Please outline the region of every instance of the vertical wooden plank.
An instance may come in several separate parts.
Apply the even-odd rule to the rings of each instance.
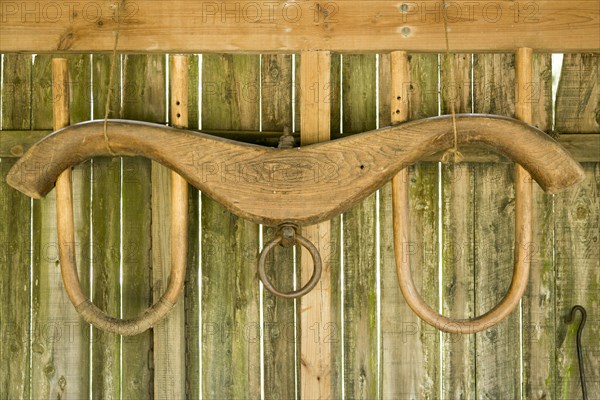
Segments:
[[[600,391],[600,346],[598,342],[600,335],[600,295],[600,245],[598,239],[598,227],[600,223],[600,163],[585,163],[584,167],[586,178],[580,185],[555,196],[555,233],[556,287],[555,307],[556,311],[556,398],[581,398],[581,386],[579,380],[579,370],[575,346],[577,323],[566,325],[566,318],[573,306],[578,304],[586,307],[588,319],[582,337],[582,341],[588,396],[593,399]],[[556,129],[563,133],[600,132],[597,119],[598,95],[598,56],[594,55],[565,55],[556,102]]]
[[[31,229],[30,221],[31,201],[28,197],[10,187],[5,183],[6,175],[16,160],[4,158],[0,160],[0,221],[0,242],[5,250],[0,255],[0,273],[3,278],[3,283],[0,287],[0,314],[2,338],[0,345],[0,362],[4,371],[0,375],[0,398],[30,398],[30,332],[29,325],[31,315],[30,311],[31,303],[30,299],[32,288],[30,283],[31,243],[30,237]],[[30,129],[31,56],[5,54],[2,69],[3,78],[2,87],[2,129]]]
[[[202,362],[205,367],[202,372],[203,394],[204,398],[220,398],[239,399],[260,397],[260,355],[259,285],[256,269],[258,245],[258,226],[229,213],[218,203],[202,195],[202,287],[203,347]],[[259,130],[259,55],[203,55],[202,78],[203,91],[202,124],[204,129]]]
[[[330,221],[302,228],[302,234],[316,246],[322,256],[323,266],[321,279],[317,287],[301,299],[301,340],[300,349],[301,365],[301,398],[327,399],[331,398],[331,333],[335,334],[336,327],[331,318],[330,296],[331,285],[329,245],[331,232]],[[330,140],[330,127],[331,105],[327,98],[331,93],[331,56],[329,52],[302,52],[301,57],[301,146]],[[311,275],[313,270],[312,259],[304,248],[301,254],[301,286]]]
[[[332,399],[342,399],[342,387],[344,383],[342,379],[342,371],[344,367],[343,350],[344,342],[342,336],[342,277],[342,247],[341,216],[336,216],[329,221],[329,244],[325,251],[326,256],[329,260],[329,304],[330,310],[329,323],[327,331],[323,330],[329,344],[330,358],[330,391]],[[342,76],[341,71],[342,55],[338,53],[331,53],[330,58],[330,73],[329,98],[322,99],[330,106],[330,134],[332,139],[341,136],[341,96]]]
[[[555,313],[553,301],[555,297],[555,280],[553,252],[554,242],[553,236],[555,215],[553,196],[545,194],[538,185],[533,184],[534,214],[533,214],[531,269],[528,288],[522,299],[523,321],[523,399],[556,399],[555,390]],[[530,101],[533,112],[532,124],[543,131],[550,132],[552,128],[552,96],[551,92],[552,76],[551,54],[534,54],[533,58],[531,86],[525,88],[530,90]]]
[[[152,202],[151,163],[148,159],[132,158],[123,158],[122,163],[122,245],[123,249],[122,308],[123,317],[139,316],[152,302],[152,238]],[[123,117],[151,122],[164,123],[166,118],[166,89],[165,76],[166,72],[165,55],[124,55],[123,76]],[[122,345],[122,366],[122,398],[153,398],[153,377],[154,371],[152,350],[153,336],[151,330],[133,337],[123,338]]]
[[[377,358],[377,331],[376,268],[376,196],[374,192],[362,202],[344,214],[344,244],[344,299],[343,303],[344,311],[344,383],[346,396],[358,399],[371,399],[377,396],[378,371]],[[343,136],[376,129],[376,55],[344,55],[342,71],[343,79]]]
[[[295,354],[296,320],[296,309],[294,300],[280,298],[265,290],[263,299],[264,337],[264,394],[266,399],[293,399],[297,397],[296,388],[298,361]],[[286,127],[292,130],[292,55],[262,55],[262,129],[266,131],[275,131],[282,132]],[[295,277],[293,271],[294,253],[292,247],[275,249],[267,259],[267,273],[272,283],[281,290],[292,290],[294,278],[299,279],[299,273]],[[276,228],[264,228],[263,233],[263,242],[269,241],[276,233]]]
[[[482,163],[474,166],[475,208],[475,252],[474,256],[475,270],[475,315],[480,315],[498,303],[510,285],[513,269],[514,193],[513,183],[514,173],[512,165],[505,165]],[[476,377],[477,397],[490,398],[517,398],[521,396],[520,383],[520,324],[519,311],[517,310],[502,322],[491,328],[476,335]],[[515,117],[515,89],[514,54],[494,54],[492,55],[476,55],[474,66],[474,110],[478,113],[490,113]]]
[[[90,254],[91,228],[90,224],[91,200],[90,191],[91,187],[90,172],[92,163],[88,161],[72,169],[73,200],[75,231],[75,240],[79,244],[75,249],[79,278],[83,292],[89,297],[90,291],[90,273],[91,259]],[[70,116],[71,124],[82,122],[91,118],[91,97],[90,93],[91,77],[91,60],[89,55],[66,55],[69,64],[70,94]],[[78,348],[77,364],[71,367],[79,379],[76,391],[73,384],[66,387],[70,395],[65,398],[77,397],[88,398],[90,390],[90,338],[91,326],[80,317],[74,327],[75,343],[71,342],[71,348]]]
[[[380,263],[381,339],[380,376],[381,380],[379,398],[383,399],[392,398],[394,392],[397,370],[394,366],[398,361],[401,350],[399,336],[399,331],[395,328],[397,324],[395,311],[402,298],[397,281],[394,256],[392,221],[391,194],[391,182],[387,182],[380,190],[379,206],[380,242]],[[381,127],[389,126],[392,122],[391,104],[393,95],[398,101],[397,105],[406,109],[404,116],[397,115],[405,118],[408,113],[407,99],[399,95],[394,95],[392,76],[394,76],[394,83],[401,87],[408,81],[408,60],[405,52],[398,52],[395,57],[400,57],[400,61],[394,60],[395,69],[403,69],[403,73],[392,72],[391,61],[392,56],[388,54],[381,54],[379,64],[379,123]],[[404,67],[399,67],[401,62]]]
[[[421,321],[404,302],[398,288],[393,249],[393,237],[391,205],[391,190],[386,189],[381,192],[380,204],[381,222],[381,285],[382,289],[381,304],[382,313],[383,381],[383,398],[437,398],[439,394],[439,336],[438,331]],[[410,190],[409,198],[410,206],[411,229],[410,233],[413,246],[409,251],[412,261],[412,272],[415,283],[425,301],[435,308],[438,303],[438,279],[437,222],[438,214],[437,163],[419,163],[409,168]],[[437,115],[437,96],[438,66],[437,55],[415,55],[409,56],[410,64],[410,83],[403,86],[400,96],[407,96],[408,119],[417,119],[429,116]],[[392,106],[391,113],[397,112]],[[390,95],[398,98],[398,93]]]
[[[153,328],[154,384],[154,398],[159,399],[185,398],[185,343],[184,321],[185,315],[184,296],[181,296],[166,318]],[[171,209],[172,205],[171,198],[173,190],[173,185],[182,185],[187,188],[187,182],[178,175],[156,162],[152,162],[152,272],[153,302],[158,301],[167,287],[171,268],[171,240],[172,235],[170,222],[172,213],[179,211]],[[188,128],[188,61],[186,56],[178,55],[171,55],[170,60],[170,126]]]
[[[474,241],[474,208],[473,165],[466,163],[455,163],[451,160],[449,164],[442,165],[441,171],[442,187],[442,311],[445,316],[458,319],[474,317],[475,299],[474,267],[473,263]],[[460,399],[475,398],[475,335],[469,335],[442,333],[442,394],[445,398]],[[451,114],[453,109],[455,113],[470,113],[472,108],[471,85],[471,54],[453,54],[441,56],[441,88],[442,114]]]
[[[576,333],[580,318],[578,314],[575,323],[568,325],[566,320],[573,305],[583,305],[587,311],[587,320],[582,337],[587,388],[590,399],[595,398],[600,391],[600,347],[598,341],[600,334],[600,298],[600,253],[597,239],[600,220],[600,163],[584,163],[586,178],[583,183],[558,195],[555,200],[556,248],[556,343],[557,350],[556,381],[556,398],[581,398],[581,388],[576,349]]]
[[[561,76],[558,87],[556,102],[556,131],[563,133],[587,133],[600,132],[600,89],[599,76],[600,54],[589,53],[585,54],[564,54]]]
[[[35,311],[33,321],[35,336],[33,347],[32,397],[45,397],[80,398],[89,394],[89,326],[79,316],[66,296],[61,278],[56,230],[56,195],[52,192],[43,199],[34,202],[34,245],[35,253],[33,274]],[[54,106],[68,105],[69,100],[78,105],[70,112],[74,120],[89,119],[89,103],[86,91],[89,87],[89,56],[71,56],[67,59],[74,64],[68,68],[75,75],[63,77],[69,80],[70,93],[65,93],[65,83],[54,86],[52,75],[52,59],[57,56],[42,55],[35,58],[32,73],[33,91],[32,106],[32,127],[36,129],[52,128],[52,110]],[[89,207],[89,185],[86,181],[86,165],[75,168],[73,192],[78,202],[74,209],[77,226],[74,246],[80,276],[85,289],[89,289]],[[62,123],[53,128],[63,127]]]
[[[200,400],[200,381],[201,377],[200,364],[201,351],[200,334],[201,330],[200,321],[200,262],[200,257],[199,194],[198,190],[190,186],[188,200],[189,219],[188,226],[188,261],[184,291],[185,323],[185,337],[186,355],[185,359],[186,389],[186,398],[193,400]],[[189,55],[188,75],[189,79],[188,91],[188,111],[189,127],[193,129],[199,128],[198,104],[199,100],[198,79],[199,55]]]
[[[92,181],[91,218],[92,252],[92,294],[91,299],[94,304],[109,315],[119,317],[121,305],[120,294],[121,228],[120,230],[121,212],[120,202],[121,194],[121,159],[116,157],[93,158],[91,175]],[[121,341],[119,336],[92,328],[91,338],[92,342],[92,399],[108,399],[119,398],[121,391],[120,377],[121,373]],[[92,62],[92,80],[93,112],[94,118],[104,118],[106,101],[108,95],[112,55],[94,55]],[[109,118],[119,118],[121,92],[119,78],[119,73],[121,66],[120,57],[117,56],[113,74],[112,91],[109,107]]]

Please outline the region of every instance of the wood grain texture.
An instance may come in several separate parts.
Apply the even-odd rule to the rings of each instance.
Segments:
[[[450,40],[452,50],[463,52],[488,51],[511,51],[517,47],[530,47],[548,52],[595,51],[600,47],[600,6],[593,0],[564,1],[546,0],[530,3],[497,2],[492,4],[463,1],[454,1],[445,13],[440,1],[408,2],[403,9],[398,3],[383,0],[371,1],[350,0],[321,4],[315,1],[300,2],[292,6],[285,3],[257,3],[247,0],[231,4],[182,0],[160,3],[150,0],[126,3],[121,18],[119,48],[128,51],[176,52],[243,51],[277,51],[324,50],[361,52],[393,50],[443,52],[445,48],[443,17],[447,18],[454,37],[461,40]],[[90,6],[86,4],[56,4],[49,0],[39,1],[30,0],[22,2],[5,2],[1,10],[3,15],[1,51],[21,51],[42,52],[63,51],[96,52],[112,50],[115,27],[114,8],[103,2]]]
[[[302,228],[302,235],[314,244],[319,251],[323,262],[321,278],[316,288],[301,299],[300,326],[300,394],[302,398],[332,399],[331,363],[332,359],[331,345],[338,327],[332,318],[331,301],[331,225],[328,220],[318,224]],[[331,104],[328,98],[331,93],[331,54],[327,52],[302,52],[300,61],[301,115],[301,146],[329,141],[331,137]],[[304,248],[301,253],[300,271],[301,275],[300,286],[309,279],[313,271],[312,259]]]
[[[572,307],[578,304],[584,306],[587,311],[587,321],[582,337],[587,388],[590,399],[595,398],[600,391],[600,350],[599,341],[600,333],[598,317],[600,308],[600,300],[598,294],[600,290],[600,251],[597,238],[600,219],[600,167],[598,163],[585,164],[586,179],[582,184],[556,197],[555,211],[556,282],[555,310],[556,314],[556,379],[556,398],[581,398],[581,390],[575,340],[579,317],[574,324],[567,325],[566,320]]]
[[[328,339],[330,355],[330,377],[331,399],[337,399],[342,398],[344,380],[342,380],[344,364],[342,330],[342,310],[343,306],[342,295],[342,248],[343,244],[341,216],[336,216],[329,221],[329,246],[323,254],[327,255],[329,259],[329,270],[330,277],[329,290],[330,324],[325,332],[325,326],[322,327],[323,333]],[[330,58],[330,88],[329,93],[330,99],[329,103],[330,111],[330,133],[331,139],[341,137],[341,95],[342,73],[341,68],[343,55],[339,53],[331,53]]]
[[[381,262],[382,352],[382,384],[383,398],[437,398],[439,394],[439,345],[437,332],[419,319],[405,303],[398,287],[393,245],[393,237],[391,199],[391,191],[388,184],[380,194],[381,244]],[[413,240],[411,252],[414,280],[422,295],[429,304],[437,304],[438,300],[437,278],[438,274],[437,247],[430,244],[437,242],[437,166],[426,163],[419,163],[409,169],[410,186],[410,205],[411,233]],[[410,83],[390,85],[407,89],[404,95],[407,99],[408,119],[416,119],[437,114],[437,80],[437,55],[409,55],[410,67]],[[398,94],[390,93],[390,97],[398,97]]]
[[[479,315],[488,310],[500,300],[509,285],[513,270],[514,195],[513,180],[513,167],[489,164],[479,164],[474,167],[475,241],[474,257],[475,269],[475,314]],[[490,398],[516,398],[521,395],[520,382],[519,314],[516,310],[507,318],[495,326],[483,332],[476,334],[476,377],[477,397]],[[476,55],[474,63],[474,112],[490,112],[503,115],[513,116],[515,111],[515,72],[514,54],[504,55]]]
[[[32,321],[38,333],[34,339],[35,353],[32,362],[32,396],[74,398],[89,393],[89,326],[81,320],[69,302],[63,287],[59,266],[58,243],[56,232],[56,209],[54,194],[34,203],[33,218],[35,259],[32,279],[36,284],[33,298],[37,308]],[[55,71],[53,57],[41,56],[35,59],[32,72],[35,94],[32,100],[32,123],[35,128],[62,127],[69,123],[70,116],[79,121],[89,118],[89,107],[76,107],[69,113],[69,102],[86,105],[86,85],[89,81],[89,57],[69,56]],[[89,186],[85,177],[90,165],[86,163],[75,169],[75,181],[74,190],[78,203],[74,211],[78,223],[74,246],[76,257],[83,262],[80,274],[85,291],[89,289]],[[47,335],[48,329],[52,330],[53,334]],[[69,70],[74,72],[73,76],[69,76]]]
[[[185,352],[186,398],[193,400],[199,400],[201,396],[201,370],[200,366],[201,356],[201,334],[200,313],[201,309],[200,298],[201,277],[200,272],[200,195],[197,189],[190,186],[188,200],[189,219],[188,224],[188,259],[184,291],[185,323]],[[199,128],[199,55],[189,55],[188,74],[189,81],[188,90],[188,116],[190,128]]]
[[[451,163],[441,165],[442,228],[442,314],[451,318],[475,318],[475,286],[474,282],[475,270],[473,257],[475,244],[474,237],[474,181],[473,166],[464,162],[458,163]],[[476,399],[475,364],[475,335],[466,335],[441,333],[442,345],[442,394],[444,398],[461,399]],[[471,112],[472,108],[471,78],[472,66],[472,54],[462,54],[442,55],[440,59],[441,75],[441,113],[450,114],[453,108],[456,113]],[[459,150],[463,153],[462,146]]]
[[[260,359],[259,283],[256,270],[258,243],[258,225],[230,214],[222,205],[203,194],[202,199],[202,352],[202,377],[204,398],[246,399],[260,397]],[[203,93],[202,126],[211,129],[259,129],[259,97],[248,91],[258,87],[259,71],[259,55],[203,55],[202,76]]]
[[[391,183],[386,183],[380,190],[379,206],[380,230],[380,275],[381,333],[380,398],[394,398],[398,385],[396,378],[398,369],[396,368],[402,353],[400,323],[396,320],[397,316],[396,311],[403,300],[397,284],[395,259],[394,258],[391,195]],[[379,122],[381,126],[390,125],[392,120],[391,104],[393,95],[392,88],[392,75],[401,82],[408,81],[408,60],[405,54],[399,54],[405,67],[404,78],[400,78],[400,72],[393,73],[391,69],[391,54],[381,54],[379,64]],[[395,85],[403,85],[395,81]],[[395,69],[399,69],[396,63]]]
[[[575,133],[579,132],[600,133],[600,89],[599,76],[600,54],[594,53],[584,54],[564,54],[556,101],[556,124],[555,129],[560,133]]]
[[[185,299],[183,295],[164,319],[153,328],[154,382],[154,398],[159,399],[185,398]],[[188,185],[183,179],[155,161],[151,168],[152,190],[152,271],[153,302],[158,301],[165,292],[173,263],[171,214],[183,211],[173,209],[172,195],[175,185]],[[170,55],[168,61],[170,65],[170,100],[170,125],[188,128],[188,61],[186,56]]]
[[[582,342],[588,393],[592,399],[600,393],[599,338],[600,290],[600,248],[598,238],[598,228],[600,221],[600,169],[598,163],[584,164],[586,178],[583,183],[559,196],[555,196],[555,267],[556,293],[554,306],[555,310],[555,324],[556,368],[555,389],[557,398],[581,398],[581,392],[577,355],[575,349],[576,324],[567,325],[565,319],[574,305],[578,304],[587,308],[588,320],[582,338]],[[592,83],[588,82],[595,75],[585,76],[581,73],[592,67],[597,68],[598,57],[586,55],[565,56],[561,80],[564,79],[563,90],[557,93],[556,108],[556,127],[563,126],[562,132],[572,132],[576,129],[597,129],[597,121],[593,117],[594,104],[587,103],[595,96],[590,91]],[[577,94],[581,88],[587,88],[587,96],[580,97],[571,90],[577,88]],[[573,95],[580,99],[573,108]]]
[[[68,127],[40,142],[21,158],[8,177],[8,182],[34,198],[39,198],[50,190],[59,173],[67,166],[75,165],[93,156],[106,154],[143,155],[169,167],[238,215],[268,225],[275,225],[284,220],[302,225],[324,220],[344,211],[378,188],[399,170],[429,154],[449,148],[453,142],[452,117],[443,116],[412,121],[401,125],[353,135],[328,143],[319,143],[295,149],[275,149],[236,143],[185,130],[145,122],[116,120],[110,122],[109,148],[102,131],[103,123],[97,121]],[[555,193],[583,179],[582,168],[558,144],[542,132],[524,123],[500,116],[461,114],[456,116],[459,143],[476,143],[494,148],[524,166],[546,191]],[[23,172],[43,162],[46,152],[54,152],[54,162],[37,175]],[[326,189],[332,196],[324,198],[320,195]],[[264,204],[271,204],[266,210]]]
[[[152,220],[151,199],[152,195],[151,164],[149,160],[138,158],[122,158],[122,187],[121,191],[122,213],[123,278],[121,287],[122,293],[122,317],[133,317],[141,314],[152,302],[152,271],[149,267],[152,263]],[[166,60],[163,55],[123,55],[123,75],[122,84],[123,98],[122,117],[164,123],[166,119],[165,91]],[[153,339],[152,332],[148,331],[134,337],[123,340],[122,351],[123,364],[122,379],[122,397],[127,398],[150,398],[154,397],[153,386],[154,375],[153,354]]]
[[[0,255],[0,272],[3,280],[0,286],[0,316],[4,338],[0,344],[0,362],[3,366],[3,372],[0,376],[0,398],[29,398],[31,393],[30,385],[31,337],[29,326],[31,315],[30,309],[31,303],[30,299],[32,290],[30,269],[31,261],[31,226],[30,222],[31,208],[31,201],[8,186],[5,180],[9,169],[14,165],[14,160],[3,158],[0,162],[0,241],[5,250]],[[30,129],[31,58],[24,55],[7,55],[3,58],[2,70],[2,125],[2,129]]]
[[[344,335],[343,339],[344,353],[344,385],[346,396],[357,399],[371,399],[376,397],[378,385],[377,326],[378,315],[376,293],[377,262],[376,257],[376,194],[372,194],[343,214],[344,296],[343,300],[344,314]],[[367,55],[344,55],[342,68],[343,96],[342,100],[343,130],[344,136],[371,130],[376,128],[376,57],[372,54]]]
[[[280,298],[263,289],[264,347],[264,394],[266,399],[293,399],[297,397],[296,383],[298,378],[299,361],[296,357],[296,339],[298,332],[295,324],[299,315],[296,309],[296,301]],[[292,129],[292,55],[262,55],[261,64],[262,100],[262,130],[283,132],[284,128]],[[270,254],[267,260],[267,275],[276,288],[287,291],[293,288],[293,282],[300,278],[299,269],[296,265],[296,275],[294,275],[294,262],[300,258],[295,259],[292,247],[278,249]],[[272,239],[277,231],[273,228],[264,228],[263,233],[263,244]]]
[[[20,157],[34,144],[52,132],[51,130],[1,130],[0,135],[0,157],[11,158]],[[555,139],[563,146],[575,161],[582,162],[595,162],[600,161],[600,154],[596,151],[600,145],[600,134],[577,133],[572,135],[568,134],[561,135]],[[210,135],[247,143],[257,144],[270,147],[276,147],[283,131],[256,131],[203,130],[199,131]],[[463,145],[460,150],[464,157],[463,162],[491,162],[510,163],[510,159],[492,150],[477,146],[469,145]],[[440,161],[444,152],[438,152],[431,155],[424,157],[423,161]],[[299,142],[300,132],[295,132],[293,136]],[[384,110],[380,101],[380,116]],[[338,114],[338,125],[334,125],[339,131],[339,111]],[[331,133],[335,137],[339,137],[339,133]],[[381,127],[390,125],[381,123]],[[381,55],[382,59],[387,55]]]
[[[120,204],[122,185],[121,159],[117,157],[93,158],[90,177],[92,183],[91,218],[91,226],[92,248],[91,252],[93,285],[90,298],[93,304],[110,315],[120,316],[121,302],[120,268],[121,252],[121,235],[120,222],[122,215]],[[91,336],[92,344],[92,375],[91,380],[93,399],[110,399],[120,395],[121,389],[121,342],[118,336],[92,328]],[[109,78],[112,61],[111,55],[94,55],[92,59],[92,77],[93,115],[97,118],[104,118],[105,108],[109,87]],[[109,105],[110,117],[120,116],[121,108],[120,104],[121,88],[119,80],[113,79],[111,99]],[[121,66],[121,59],[117,57],[114,71],[115,77]],[[124,246],[125,252],[129,248]]]
[[[555,281],[553,251],[554,243],[553,237],[554,227],[554,197],[544,193],[534,184],[534,213],[533,218],[531,270],[528,289],[522,298],[523,360],[523,399],[538,399],[542,398],[553,399],[557,398],[555,391],[555,311],[551,301],[555,296]],[[543,131],[550,132],[552,125],[552,114],[551,73],[552,69],[551,54],[533,54],[532,80],[530,100],[532,111],[532,124]]]

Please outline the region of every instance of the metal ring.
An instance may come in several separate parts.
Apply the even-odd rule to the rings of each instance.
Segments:
[[[322,270],[322,261],[318,249],[308,239],[297,233],[295,235],[295,241],[305,247],[309,252],[313,260],[314,268],[312,276],[305,286],[297,290],[289,292],[281,292],[274,287],[268,279],[265,270],[266,258],[268,254],[273,248],[281,243],[283,239],[281,235],[278,235],[264,246],[260,254],[258,264],[258,270],[260,278],[265,288],[275,295],[284,298],[297,298],[305,295],[311,291],[316,285],[320,278]]]

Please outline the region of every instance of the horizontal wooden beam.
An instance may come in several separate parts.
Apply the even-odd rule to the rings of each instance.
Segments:
[[[50,130],[7,130],[0,132],[0,158],[9,158],[20,157],[35,143],[50,133]],[[578,162],[600,162],[600,134],[564,134],[559,137],[559,141]],[[232,131],[201,130],[205,133],[242,142],[258,144],[275,147],[283,132]],[[481,147],[464,146],[459,149],[464,156],[464,162],[511,162],[510,160],[499,154]],[[442,154],[435,154],[424,159],[424,161],[440,161]],[[295,131],[296,144],[300,143],[300,133]]]
[[[298,52],[304,50],[325,50],[345,52],[385,52],[395,50],[445,52],[444,18],[448,24],[450,50],[457,52],[511,52],[520,47],[530,47],[537,51],[554,52],[600,51],[600,4],[597,0],[479,1],[447,1],[447,8],[441,0],[412,1],[366,0],[302,1],[261,1],[127,0],[120,14],[119,50],[125,52]],[[0,52],[107,52],[113,50],[116,19],[115,0],[100,0],[92,2],[57,2],[53,0],[31,0],[11,1],[1,0],[0,5]]]

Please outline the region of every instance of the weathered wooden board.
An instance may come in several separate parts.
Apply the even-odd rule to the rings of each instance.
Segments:
[[[204,398],[220,398],[239,399],[260,397],[260,349],[259,288],[256,267],[258,244],[258,226],[229,213],[218,203],[203,195],[202,200],[202,363],[202,385]],[[202,76],[203,97],[202,126],[211,129],[259,129],[259,98],[257,94],[260,64],[258,55],[203,55]]]
[[[121,303],[120,270],[121,248],[121,235],[120,222],[122,215],[120,204],[122,185],[121,158],[114,157],[93,159],[90,177],[92,183],[91,218],[91,234],[92,286],[90,298],[95,305],[110,315],[120,316]],[[95,399],[109,399],[119,395],[121,388],[121,343],[117,336],[92,328],[91,336],[92,360],[92,375],[91,380],[92,394]],[[94,55],[92,59],[92,78],[93,114],[94,118],[104,118],[109,86],[112,90],[109,106],[110,116],[115,117],[120,115],[120,107],[121,89],[120,80],[116,78],[121,67],[120,56],[115,61],[112,85],[109,85],[112,57],[108,55]]]
[[[598,242],[598,228],[600,221],[600,165],[596,164],[585,164],[586,180],[580,185],[556,197],[555,208],[556,290],[555,310],[556,314],[556,398],[581,398],[581,389],[576,349],[576,333],[580,318],[578,313],[574,324],[568,325],[566,321],[573,305],[581,305],[587,309],[587,320],[582,337],[587,388],[590,398],[595,398],[600,391],[600,323],[598,315],[600,315],[600,252]]]
[[[190,186],[188,200],[189,219],[188,224],[188,261],[186,273],[186,280],[183,294],[185,311],[185,352],[186,398],[193,400],[199,400],[201,396],[201,334],[200,313],[201,309],[200,288],[201,283],[200,268],[200,194],[197,189]],[[188,90],[188,122],[190,128],[199,128],[199,55],[189,55],[188,76],[189,81]]]
[[[346,396],[358,399],[371,399],[377,397],[378,381],[378,361],[377,350],[378,336],[377,327],[378,311],[377,307],[376,222],[376,196],[375,192],[343,215],[343,250],[344,264],[343,268],[344,280],[343,312],[344,380],[343,384]],[[376,57],[373,53],[366,55],[344,55],[342,65],[342,131],[343,136],[375,129],[377,117],[376,108]]]
[[[185,398],[185,368],[185,297],[181,296],[169,314],[153,328],[154,382],[154,399]],[[172,262],[171,241],[172,236],[171,227],[171,214],[179,211],[172,209],[171,199],[173,190],[172,185],[178,184],[178,176],[172,176],[171,170],[153,161],[151,168],[152,190],[151,198],[152,220],[152,278],[153,300],[154,304],[160,299],[168,285]],[[173,55],[168,57],[169,68],[169,100],[170,125],[175,126],[188,127],[188,61],[186,56]]]
[[[577,322],[571,325],[566,325],[566,318],[573,306],[579,304],[586,308],[588,318],[582,338],[587,386],[590,398],[594,398],[600,391],[600,341],[600,322],[598,318],[600,314],[600,244],[598,238],[598,227],[600,223],[600,164],[596,163],[583,164],[587,176],[583,183],[555,197],[554,239],[556,292],[554,305],[555,315],[556,376],[555,380],[556,398],[581,398],[581,388],[579,380],[579,371],[575,346],[576,330],[580,316],[575,317]],[[597,80],[590,71],[598,69],[598,57],[586,55],[565,55],[561,77],[563,84],[559,83],[556,104],[556,126],[560,132],[574,133],[576,129],[598,130],[597,120],[593,115],[598,106],[597,94],[598,89]],[[591,77],[595,83],[588,82]]]
[[[33,310],[32,323],[34,328],[32,363],[32,397],[75,397],[89,391],[89,325],[82,321],[72,306],[63,288],[58,255],[58,243],[56,233],[56,207],[54,193],[41,200],[33,202],[33,246],[34,250],[33,277]],[[52,127],[52,110],[55,104],[61,104],[69,94],[62,92],[62,87],[53,90],[52,65],[52,56],[43,55],[35,58],[32,67],[32,127],[39,129]],[[79,265],[80,277],[89,290],[89,197],[89,185],[87,181],[88,162],[76,169],[73,189],[75,198],[79,200],[73,212],[77,216],[78,228],[74,245]],[[70,67],[70,98],[79,106],[72,110],[72,118],[76,121],[89,119],[90,112],[85,83],[89,80],[90,74],[89,56],[69,56],[68,61],[74,63]]]
[[[517,2],[505,1],[487,2],[453,1],[445,9],[440,1],[407,2],[346,0],[333,2],[273,2],[259,3],[248,0],[233,3],[184,0],[165,2],[140,0],[126,2],[120,17],[120,49],[126,51],[180,52],[235,51],[276,51],[325,50],[362,52],[401,49],[412,51],[444,52],[445,47],[443,18],[447,19],[454,39],[449,42],[452,50],[463,52],[486,51],[511,51],[519,46],[554,52],[579,51],[597,51],[600,46],[600,7],[596,0]],[[38,1],[28,0],[23,2],[3,1],[1,11],[2,21],[0,51],[22,51],[41,52],[64,51],[95,52],[112,50],[116,23],[114,3],[106,1],[90,3],[59,3],[48,0]]]
[[[480,315],[498,303],[509,287],[513,266],[514,198],[513,177],[513,167],[493,164],[479,164],[474,167],[474,198],[475,210],[474,217],[475,245],[474,252],[475,274],[475,300],[474,315]],[[518,398],[521,393],[519,372],[520,368],[520,312],[516,310],[502,322],[483,332],[476,334],[476,378],[477,398]],[[515,108],[515,63],[513,54],[501,54],[497,55],[476,55],[474,60],[474,111],[514,116]]]
[[[546,194],[535,184],[533,194],[534,204],[531,263],[528,289],[522,299],[522,325],[523,399],[552,399],[559,398],[555,392],[555,312],[551,302],[555,295],[555,285],[553,251],[554,212],[553,203],[553,196]],[[534,54],[532,65],[532,81],[528,89],[532,110],[532,123],[541,130],[550,132],[552,127],[552,72],[551,54]]]
[[[294,399],[297,395],[297,381],[299,377],[299,359],[296,353],[297,323],[299,315],[296,301],[277,297],[264,289],[263,296],[264,339],[264,399]],[[261,62],[262,122],[261,130],[282,132],[286,127],[292,131],[292,55],[262,55]],[[299,282],[299,263],[296,264],[296,274],[294,274],[294,263],[300,259],[294,257],[294,250],[290,248],[278,248],[267,257],[267,274],[275,287],[283,291],[292,290],[294,281]],[[272,239],[276,232],[275,228],[263,228],[263,244]]]
[[[382,398],[437,398],[439,394],[439,335],[436,330],[419,319],[405,303],[398,287],[393,247],[393,238],[391,204],[391,190],[384,188],[380,194],[381,258],[381,266],[382,352]],[[410,200],[411,236],[414,242],[411,250],[413,279],[423,298],[435,308],[438,303],[438,250],[435,244],[438,240],[438,211],[437,164],[420,163],[410,168]],[[438,76],[438,64],[437,55],[418,55],[414,54],[410,57],[410,73],[411,85],[407,85],[407,92],[409,112],[409,119],[417,119],[438,114],[437,90]]]
[[[600,133],[600,54],[596,53],[586,54],[564,54],[561,76],[559,82],[556,103],[556,130],[560,133],[576,133],[581,132]]]
[[[304,398],[313,398],[330,399],[334,391],[331,384],[332,343],[337,329],[333,319],[331,290],[332,286],[331,261],[331,252],[327,252],[331,245],[331,224],[328,220],[318,224],[302,227],[302,235],[315,245],[321,256],[323,264],[321,278],[315,289],[303,297],[300,302],[300,396]],[[301,107],[300,118],[302,132],[300,146],[329,141],[331,138],[331,104],[328,100],[331,90],[331,52],[302,52],[300,63],[300,103]],[[302,248],[300,255],[300,285],[304,284],[313,273],[314,267],[313,262],[306,249]]]
[[[30,367],[31,357],[30,351],[31,335],[30,331],[31,285],[31,226],[30,222],[31,212],[31,200],[7,185],[5,179],[9,169],[14,165],[14,160],[3,158],[0,163],[0,242],[5,250],[0,253],[0,274],[2,281],[0,288],[0,316],[3,338],[0,344],[0,362],[3,367],[3,372],[0,376],[0,398],[29,398],[31,393]],[[30,103],[31,83],[31,57],[23,55],[4,55],[2,67],[2,118],[1,122],[4,129],[31,129]]]
[[[472,164],[451,162],[441,167],[442,223],[442,307],[443,315],[453,318],[475,318],[475,269],[473,257],[475,244],[474,235],[474,176]],[[467,335],[442,333],[441,337],[443,349],[441,357],[442,391],[443,398],[462,399],[476,399],[475,364],[475,335]],[[462,54],[440,55],[442,114],[452,113],[453,108],[456,113],[471,112],[472,108],[471,78],[472,64],[472,54]]]
[[[152,272],[149,267],[152,263],[152,220],[151,199],[152,195],[151,170],[151,163],[148,159],[132,158],[122,158],[122,186],[121,190],[122,216],[122,234],[123,262],[121,292],[122,300],[122,315],[126,318],[140,315],[153,301]],[[122,69],[123,73],[122,83],[123,103],[121,115],[125,118],[137,119],[162,123],[166,122],[166,61],[164,55],[125,55],[123,59]],[[140,398],[153,397],[154,366],[153,361],[153,335],[150,330],[139,335],[122,340],[122,398]]]

